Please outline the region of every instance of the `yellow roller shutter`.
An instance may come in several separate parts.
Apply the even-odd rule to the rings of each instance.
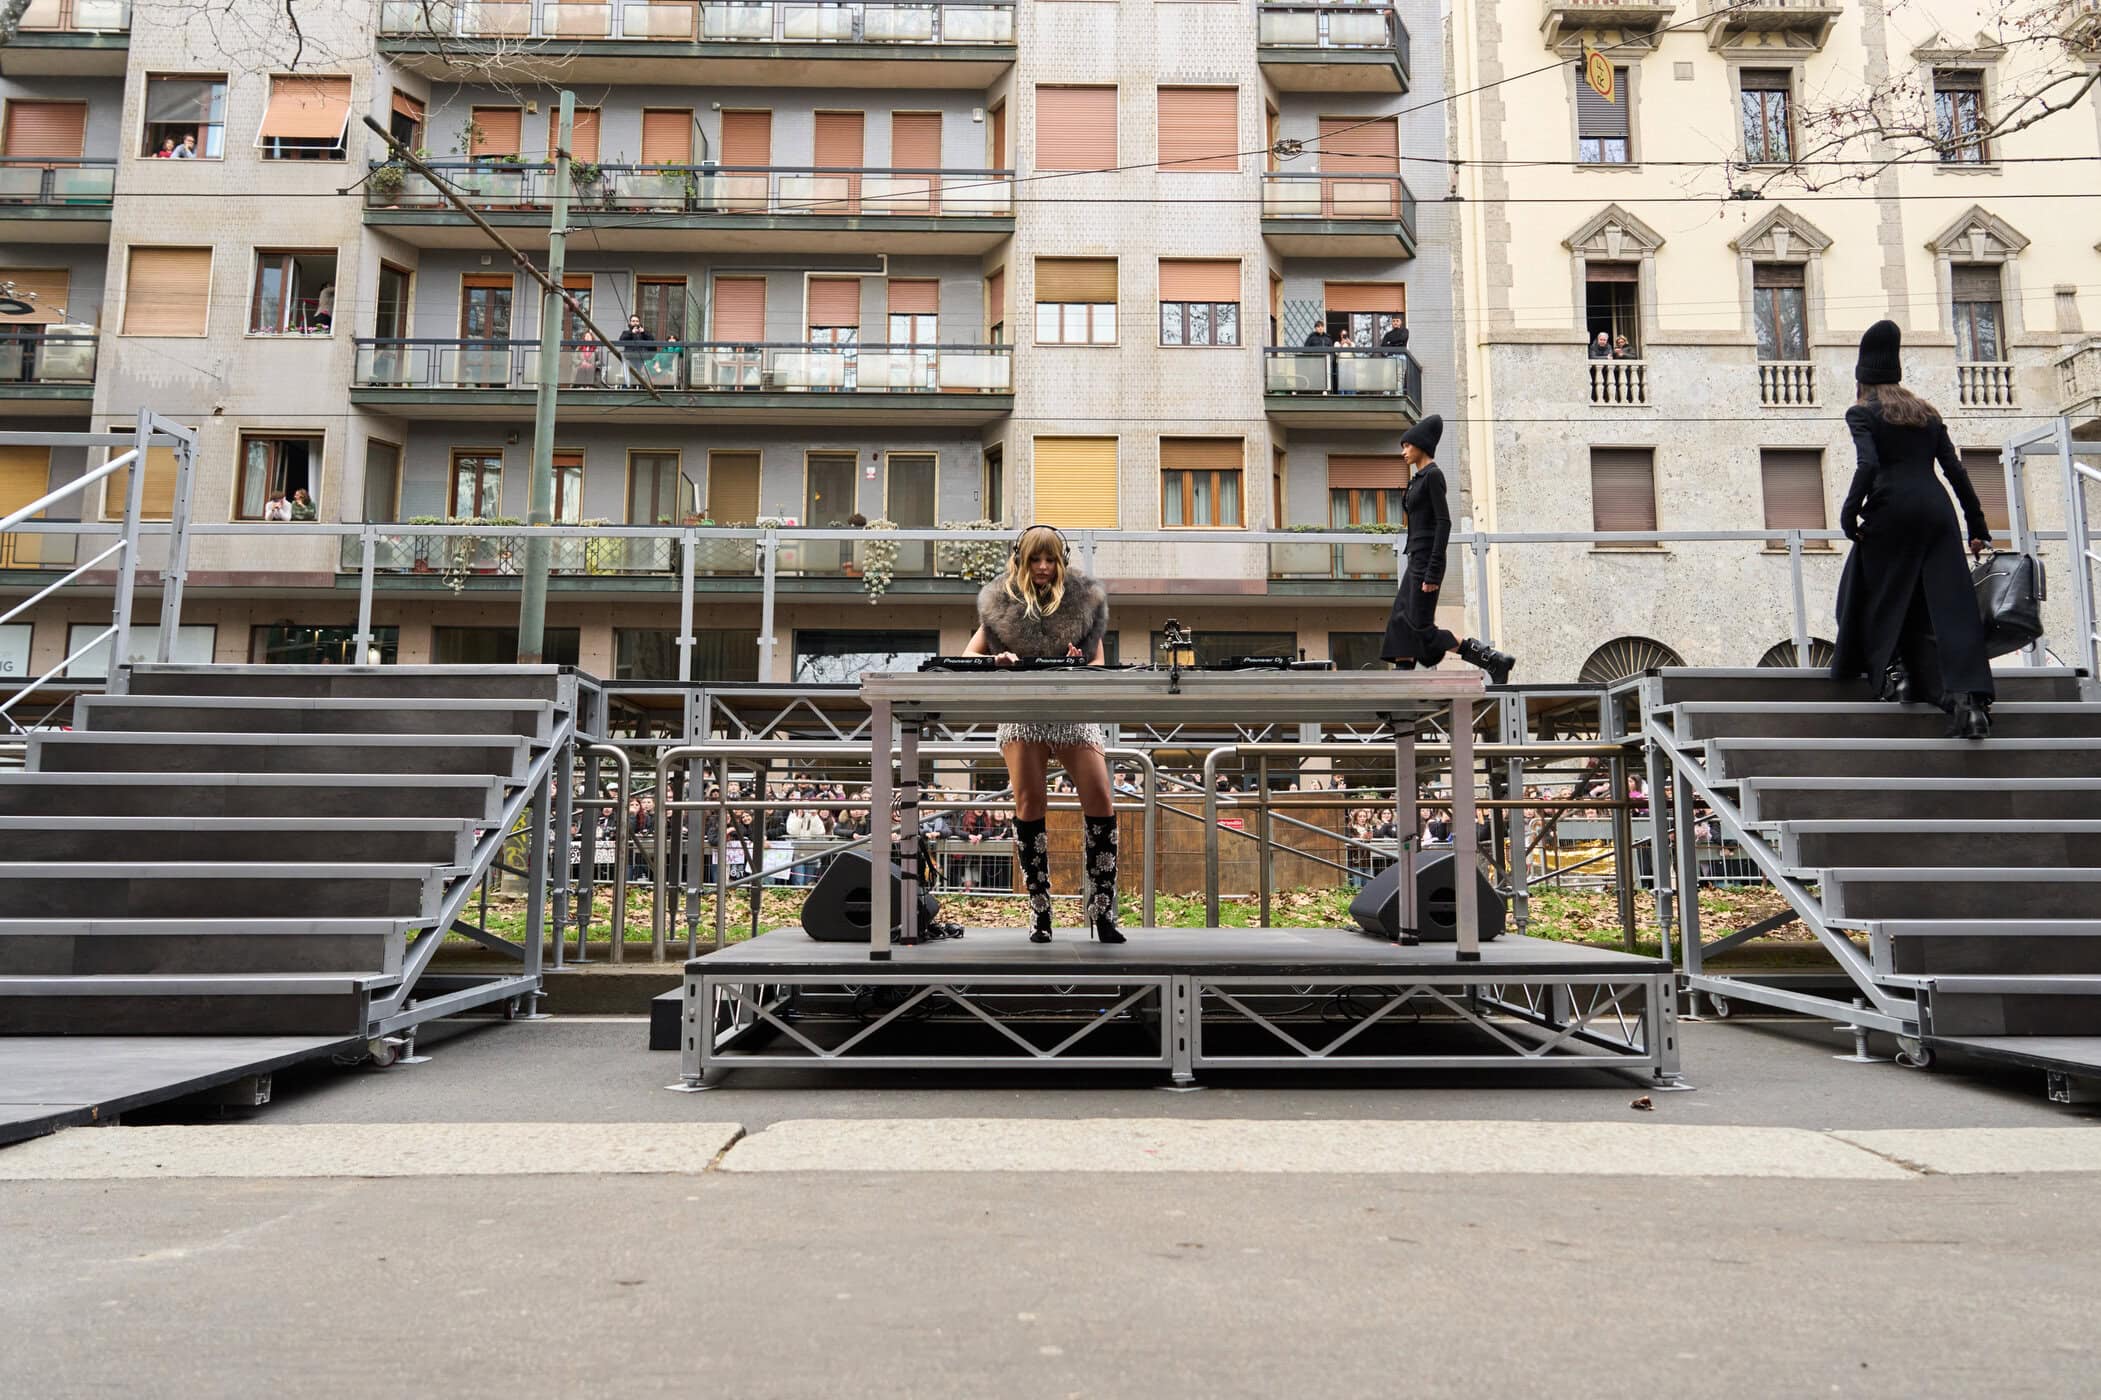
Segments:
[[[1034,440],[1034,520],[1066,528],[1115,528],[1118,524],[1117,439],[1106,437],[1039,437]]]
[[[0,446],[0,518],[9,515],[45,495],[50,489],[50,449],[46,447]],[[0,553],[10,565],[28,567],[42,563],[47,540],[63,545],[70,542],[64,538],[20,532],[0,539]]]
[[[1117,265],[1115,259],[1083,259],[1038,257],[1035,264],[1036,284],[1036,301],[1040,303],[1114,303],[1117,299]]]
[[[206,248],[135,247],[129,250],[122,328],[123,335],[201,337],[207,332],[213,250]]]
[[[147,451],[146,474],[142,490],[141,520],[164,521],[171,519],[176,473],[175,451],[168,447],[149,447]],[[129,488],[128,471],[120,471],[103,479],[103,520],[119,520],[123,519],[126,494]],[[134,432],[134,423],[113,424],[110,431],[118,433]],[[120,455],[126,448],[108,449],[111,456]]]

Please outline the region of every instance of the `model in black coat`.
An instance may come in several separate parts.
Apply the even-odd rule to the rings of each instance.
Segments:
[[[1445,480],[1433,456],[1442,431],[1441,416],[1427,415],[1403,436],[1402,457],[1415,472],[1401,498],[1407,525],[1402,551],[1407,561],[1382,642],[1381,657],[1404,669],[1434,667],[1455,650],[1464,660],[1487,671],[1495,684],[1505,684],[1516,659],[1473,639],[1461,640],[1435,623],[1436,604],[1445,573],[1451,524]]]
[[[1990,549],[1990,530],[1975,490],[1939,414],[1896,386],[1896,327],[1884,321],[1862,341],[1862,399],[1844,415],[1858,455],[1858,467],[1840,513],[1840,526],[1853,545],[1839,584],[1835,679],[1867,678],[1881,690],[1892,665],[1904,667],[1913,697],[1951,711],[1950,736],[1983,738],[1990,727],[1984,713],[1995,694],[1982,625],[1963,548],[1965,533],[1975,554]],[[1936,463],[1961,507],[1961,529],[1936,473]]]

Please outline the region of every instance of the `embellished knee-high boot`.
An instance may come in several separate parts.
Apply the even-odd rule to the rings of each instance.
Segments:
[[[1034,921],[1030,941],[1036,943],[1049,943],[1052,937],[1052,912],[1050,866],[1046,825],[1044,820],[1016,819],[1016,850]]]
[[[1117,922],[1118,839],[1116,816],[1085,816],[1084,865],[1087,888],[1086,916],[1100,942],[1119,944],[1127,941]]]

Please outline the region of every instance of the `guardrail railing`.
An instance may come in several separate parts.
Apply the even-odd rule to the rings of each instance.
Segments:
[[[128,0],[31,0],[18,23],[22,33],[78,33],[82,34],[127,33],[131,26],[131,6]]]
[[[0,217],[4,217],[6,206],[108,208],[113,204],[116,161],[114,157],[83,157],[64,159],[28,157],[0,157]]]
[[[604,164],[586,165],[588,179],[574,185],[572,216],[596,222],[621,216],[710,215],[827,217],[1008,218],[1014,215],[1011,170],[871,167]],[[553,201],[554,167],[551,163],[485,159],[425,164],[474,208],[489,212],[545,210]],[[371,168],[389,173],[365,182],[366,209],[451,210],[446,195],[422,174],[377,162]]]
[[[1416,199],[1400,173],[1368,172],[1268,171],[1263,172],[1263,217],[1267,219],[1354,220],[1401,223],[1412,240],[1415,235]]]
[[[1276,0],[1264,0],[1258,7],[1258,44],[1264,47],[1331,50],[1389,49],[1396,52],[1402,72],[1410,72],[1409,32],[1393,8],[1359,3],[1281,3]]]
[[[566,389],[641,392],[644,381],[658,389],[708,393],[769,392],[970,396],[1011,393],[1011,349],[997,344],[932,345],[700,342],[564,342],[558,353],[556,381]],[[364,389],[534,389],[540,384],[541,350],[538,340],[480,341],[358,338],[352,385]]]
[[[1409,403],[1420,405],[1422,393],[1422,366],[1405,348],[1363,347],[1270,347],[1264,349],[1265,391],[1270,394],[1312,397],[1384,396],[1405,398]]]
[[[95,379],[98,337],[92,333],[0,331],[0,398],[11,388],[26,386],[91,385]]]
[[[379,33],[389,39],[435,38],[685,42],[974,46],[1014,44],[1013,0],[725,0],[648,0],[644,3],[573,3],[569,0],[383,0]]]

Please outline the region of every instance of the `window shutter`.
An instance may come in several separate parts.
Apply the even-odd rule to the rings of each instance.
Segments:
[[[422,101],[397,89],[392,94],[391,103],[394,114],[419,125],[425,120],[425,107]]]
[[[1389,117],[1367,122],[1360,118],[1321,118],[1319,124],[1318,150],[1319,170],[1326,172],[1374,172],[1391,174],[1399,170],[1397,119]]]
[[[708,517],[718,524],[754,524],[759,515],[761,463],[759,453],[751,451],[714,451],[709,454],[706,511]]]
[[[50,489],[50,447],[0,446],[0,515],[10,514],[47,494]],[[15,537],[16,545],[27,543],[33,547],[37,542],[36,537],[27,534]]]
[[[1968,69],[1936,69],[1934,81],[1936,89],[1944,91],[1962,91],[1981,92],[1983,88],[1983,75],[1980,70]]]
[[[1593,528],[1599,532],[1657,530],[1652,449],[1592,448],[1591,453],[1591,478],[1593,501]]]
[[[814,114],[813,163],[819,167],[859,169],[863,164],[865,114],[861,112],[821,111]]]
[[[1826,528],[1826,505],[1822,467],[1822,453],[1816,450],[1769,449],[1761,451],[1760,458],[1765,525],[1775,529],[1820,530]]]
[[[1628,68],[1622,66],[1614,68],[1616,101],[1608,102],[1583,81],[1577,81],[1578,136],[1589,138],[1625,138],[1629,131],[1629,91],[1627,87]]]
[[[1995,533],[2010,530],[2010,516],[2007,493],[2006,470],[1996,449],[1971,449],[1961,452],[1964,466],[1978,497],[1988,524]]]
[[[599,160],[600,142],[600,110],[596,108],[576,108],[573,114],[571,156],[574,161],[596,164]],[[550,163],[554,160],[559,146],[559,110],[549,113],[546,147]]]
[[[771,164],[771,110],[745,110],[741,111],[725,111],[722,115],[722,164],[734,167],[763,167]]]
[[[1772,263],[1760,262],[1753,264],[1753,288],[1801,288],[1805,286],[1805,269],[1802,263]]]
[[[1117,89],[1113,87],[1073,87],[1039,86],[1036,91],[1036,170],[1097,170],[1114,168],[1117,159],[1116,120]]]
[[[1586,281],[1592,283],[1636,283],[1639,279],[1638,264],[1631,262],[1606,262],[1586,260],[1585,265]]]
[[[132,248],[129,252],[122,329],[124,335],[196,337],[206,335],[213,256],[210,248]]]
[[[1003,267],[991,273],[986,282],[987,327],[1004,324],[1006,317],[1006,271]]]
[[[742,278],[718,278],[714,286],[714,340],[721,342],[762,342],[765,338],[766,279],[757,277]]]
[[[1407,485],[1408,473],[1405,462],[1399,455],[1331,455],[1327,462],[1328,488],[1336,489],[1401,490]]]
[[[1114,528],[1118,525],[1117,444],[1114,438],[1037,437],[1034,441],[1034,519],[1064,528]]]
[[[1405,312],[1405,286],[1400,283],[1375,284],[1327,283],[1324,288],[1325,308],[1329,313],[1376,313],[1399,314]]]
[[[859,278],[815,278],[808,285],[808,320],[810,327],[858,327],[860,323],[861,283]]]
[[[1158,90],[1158,160],[1166,172],[1236,171],[1239,167],[1237,131],[1237,88],[1179,88],[1163,87]]]
[[[177,466],[174,448],[156,445],[147,449],[146,473],[141,495],[141,519],[165,521],[171,519]],[[129,484],[126,471],[119,471],[103,480],[102,520],[119,520],[123,518]],[[117,433],[131,433],[136,425],[130,423],[114,424],[109,431]],[[110,455],[119,455],[125,448],[109,449]]]
[[[1952,300],[1958,302],[1997,302],[2001,300],[2001,270],[1998,264],[1957,264],[1952,267]]]
[[[1240,471],[1244,464],[1244,440],[1237,438],[1162,438],[1160,442],[1160,461],[1162,470],[1223,471]]]
[[[519,108],[493,107],[476,107],[470,112],[474,130],[469,153],[473,159],[494,155],[517,154],[522,143],[521,125],[522,114]]]
[[[351,82],[347,76],[276,75],[271,78],[270,96],[259,134],[259,140],[276,139],[325,140],[340,145],[344,140],[351,102]],[[512,108],[512,146],[498,149],[516,152],[517,114]]]
[[[1035,266],[1037,303],[1114,303],[1117,299],[1117,265],[1115,259],[1080,259],[1037,257]]]
[[[892,112],[890,166],[894,169],[917,170],[936,170],[941,168],[941,115],[937,112]]]
[[[87,104],[83,102],[28,101],[16,99],[7,101],[4,131],[0,138],[6,157],[77,159],[83,155]]]
[[[937,279],[890,279],[887,284],[888,312],[894,315],[934,315],[938,313],[938,301],[939,283]]]
[[[36,269],[0,268],[0,282],[12,282],[17,296],[30,292],[33,296],[25,298],[32,309],[27,314],[15,315],[0,314],[0,326],[22,326],[57,323],[67,319],[78,321],[78,316],[61,316],[70,290],[70,269]]]
[[[1159,266],[1159,301],[1167,302],[1238,303],[1241,299],[1240,264],[1238,260],[1195,260],[1163,259]]]
[[[1745,69],[1741,75],[1741,88],[1745,91],[1776,91],[1784,93],[1790,91],[1790,75],[1786,69]]]
[[[645,109],[642,118],[641,163],[646,166],[673,166],[690,164],[692,156],[692,112],[686,109]]]

